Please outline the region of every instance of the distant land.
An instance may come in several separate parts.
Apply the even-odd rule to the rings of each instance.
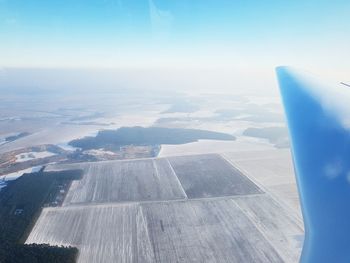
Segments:
[[[86,137],[74,140],[69,143],[72,146],[81,148],[83,150],[97,149],[114,150],[119,150],[120,147],[128,145],[144,146],[147,145],[174,144],[183,144],[197,141],[201,139],[216,140],[236,140],[234,136],[224,133],[194,129],[170,128],[151,127],[147,128],[137,126],[135,127],[123,127],[116,130],[105,130],[101,131],[94,137]]]
[[[191,103],[187,101],[180,101],[173,103],[170,108],[162,112],[162,114],[171,113],[192,113],[197,111],[201,108],[199,106]]]
[[[5,140],[7,142],[11,142],[26,136],[30,135],[30,133],[26,132],[23,132],[19,133],[19,134],[6,137]]]
[[[288,135],[288,131],[286,127],[267,127],[265,128],[247,128],[243,133],[244,136],[248,136],[252,137],[261,138],[269,140],[269,142],[275,145],[275,147],[280,148],[285,148],[289,147]]]
[[[218,110],[215,112],[217,115],[217,119],[226,120],[230,120],[239,118],[241,120],[249,121],[258,123],[265,122],[283,122],[284,118],[283,114],[284,113],[271,111],[271,108],[265,107],[267,106],[263,106],[252,104],[248,104],[245,109],[222,109]],[[269,106],[272,107],[274,106]]]

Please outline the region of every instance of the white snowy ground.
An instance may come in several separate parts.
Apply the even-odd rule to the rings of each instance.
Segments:
[[[56,154],[51,152],[45,151],[41,151],[43,152],[28,152],[19,154],[15,156],[16,158],[16,162],[23,162],[38,159],[44,158],[56,155]]]
[[[53,245],[67,245],[78,246],[80,253],[78,262],[159,262],[262,262],[298,262],[303,240],[303,221],[300,213],[292,163],[289,149],[278,150],[262,140],[259,144],[242,140],[232,142],[214,141],[203,141],[182,145],[162,146],[161,157],[142,160],[114,161],[75,164],[85,170],[84,179],[73,183],[64,206],[55,208],[45,208],[25,243],[49,243]],[[248,178],[260,188],[261,192],[228,195],[219,191],[222,180],[230,181],[231,176],[225,177],[227,165],[232,165],[241,176]],[[56,165],[53,169],[66,169],[69,167]],[[207,154],[211,152],[219,154]],[[180,157],[172,156],[185,155]]]

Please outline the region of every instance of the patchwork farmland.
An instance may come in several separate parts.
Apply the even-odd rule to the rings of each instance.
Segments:
[[[28,238],[26,243],[48,243],[54,245],[71,245],[80,248],[78,262],[238,262],[297,262],[302,245],[303,229],[299,214],[283,202],[279,202],[271,192],[253,177],[248,176],[230,164],[235,162],[235,156],[208,154],[202,155],[122,161],[113,161],[54,166],[47,167],[48,170],[79,168],[85,172],[81,180],[73,182],[62,207],[44,209]]]
[[[169,158],[170,162],[174,169],[188,197],[192,198],[211,197],[220,196],[241,195],[261,193],[261,190],[238,170],[232,166],[220,156],[215,154],[208,155],[186,156]]]
[[[180,183],[166,159],[144,159],[146,160],[130,161],[98,162],[85,163],[77,165],[64,166],[67,168],[74,168],[83,169],[85,175],[82,180],[73,182],[65,200],[64,206],[71,204],[84,203],[105,203],[116,202],[139,201],[183,199],[186,196]]]

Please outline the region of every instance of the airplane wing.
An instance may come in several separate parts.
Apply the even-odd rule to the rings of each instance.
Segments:
[[[350,87],[341,83],[328,83],[324,81],[320,81],[315,77],[288,67],[278,67],[276,70],[288,125],[295,169],[305,226],[305,240],[300,262],[307,263],[315,263],[332,262],[341,263],[350,262]]]

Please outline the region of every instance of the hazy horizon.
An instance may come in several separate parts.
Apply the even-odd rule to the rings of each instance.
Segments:
[[[193,71],[213,72],[231,77],[222,81],[224,86],[226,81],[232,85],[224,90],[244,89],[250,85],[259,90],[256,86],[262,83],[266,90],[276,89],[274,70],[275,66],[286,65],[297,67],[335,80],[349,82],[348,74],[350,57],[348,49],[350,28],[347,18],[350,8],[350,2],[342,0],[332,1],[255,1],[229,1],[225,0],[213,1],[184,1],[146,0],[138,1],[112,0],[99,1],[95,0],[85,1],[39,1],[35,6],[28,1],[14,0],[0,0],[0,69],[16,68],[39,69],[61,69],[73,71],[85,70],[110,71],[152,71],[185,72],[188,76]],[[183,78],[190,82],[199,76],[192,76]]]

